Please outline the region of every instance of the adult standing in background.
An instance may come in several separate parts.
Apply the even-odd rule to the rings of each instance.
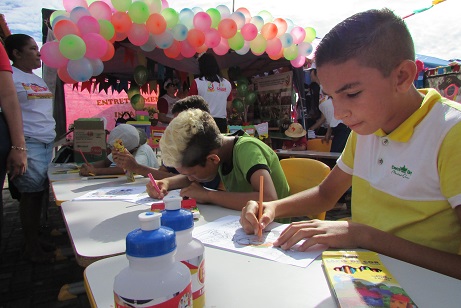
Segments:
[[[227,110],[231,108],[232,96],[231,92],[232,88],[231,83],[221,75],[220,69],[215,57],[211,54],[205,53],[200,56],[198,60],[200,73],[198,78],[195,78],[189,90],[189,95],[201,95],[209,105],[211,115],[214,119],[221,133],[227,133]]]
[[[177,94],[178,90],[178,86],[176,82],[169,77],[164,83],[163,88],[167,92],[158,99],[157,106],[159,111],[158,118],[159,122],[158,126],[167,126],[174,117],[171,111],[173,106],[178,100]]]
[[[51,161],[55,135],[55,121],[53,117],[53,96],[43,79],[33,73],[33,70],[41,67],[40,52],[35,40],[30,36],[23,34],[14,34],[7,37],[5,41],[5,48],[10,59],[13,63],[13,78],[22,112],[24,133],[27,151],[27,171],[23,174],[14,178],[13,182],[21,194],[19,212],[25,240],[24,258],[36,263],[50,262],[54,260],[54,254],[50,252],[45,252],[39,240],[40,219],[44,197],[49,198],[45,195],[49,187],[47,172],[48,165]]]
[[[0,182],[2,191],[7,171],[11,176],[11,178],[21,175],[27,170],[27,159],[26,148],[23,131],[23,126],[21,110],[18,99],[12,76],[12,69],[6,52],[2,44],[0,44],[0,135]],[[0,194],[0,243],[3,223],[3,199]]]

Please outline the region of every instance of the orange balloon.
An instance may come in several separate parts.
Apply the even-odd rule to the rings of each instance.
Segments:
[[[115,54],[115,50],[113,44],[109,42],[107,42],[108,46],[107,47],[107,51],[104,56],[101,57],[101,61],[107,61],[113,58],[114,54]]]
[[[278,60],[283,57],[283,48],[282,48],[279,53],[274,55],[269,55],[268,53],[269,58],[273,60]]]
[[[161,34],[166,30],[167,24],[166,20],[165,19],[161,14],[157,13],[152,13],[149,17],[146,22],[146,26],[149,32],[153,34]]]
[[[165,49],[164,50],[165,55],[170,58],[174,58],[173,59],[179,56],[181,51],[181,43],[175,40],[171,46]]]
[[[202,53],[207,51],[208,50],[208,46],[207,48],[206,44],[202,44],[204,45],[195,48],[197,53]]]
[[[227,18],[222,20],[221,21],[218,26],[218,31],[223,38],[228,39],[234,36],[236,33],[238,29],[236,22],[233,19]]]
[[[277,26],[273,23],[267,23],[262,27],[261,32],[261,33],[266,40],[270,40],[276,37],[276,36],[278,32]]]
[[[73,84],[78,83],[72,78],[71,78],[67,71],[67,66],[66,66],[59,68],[57,71],[58,76],[64,83]]]

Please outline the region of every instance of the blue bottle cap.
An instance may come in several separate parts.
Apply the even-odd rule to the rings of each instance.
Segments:
[[[181,209],[181,204],[182,198],[178,197],[173,197],[169,198],[164,198],[165,210],[161,212],[162,214],[161,221],[161,225],[172,229],[177,232],[193,228],[194,224],[194,221],[192,212],[187,210]]]
[[[126,254],[133,257],[144,258],[160,256],[170,253],[176,249],[176,238],[174,230],[160,225],[160,221],[161,213],[146,212],[138,215],[141,224],[141,228],[136,229],[127,234],[126,241]]]

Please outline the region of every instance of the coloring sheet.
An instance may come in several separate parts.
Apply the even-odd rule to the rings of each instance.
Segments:
[[[205,245],[224,249],[260,257],[278,262],[302,267],[306,267],[324,251],[328,247],[321,245],[316,245],[310,248],[305,252],[300,252],[296,250],[300,244],[294,246],[289,250],[284,250],[277,247],[273,247],[272,243],[276,240],[287,225],[272,223],[264,230],[261,240],[255,235],[247,235],[241,227],[238,216],[226,216],[215,221],[195,228],[193,232],[193,236],[198,239]]]
[[[142,196],[142,194],[146,193],[146,189],[145,185],[139,186],[129,185],[123,186],[122,184],[118,186],[110,187],[106,187],[91,191],[85,194],[73,199],[76,200],[119,200],[133,202]]]

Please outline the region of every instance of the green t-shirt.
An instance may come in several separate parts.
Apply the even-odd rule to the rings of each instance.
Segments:
[[[270,147],[260,140],[250,136],[244,132],[243,135],[239,136],[233,148],[232,166],[222,164],[219,168],[219,173],[227,191],[234,192],[249,192],[253,191],[250,179],[253,173],[260,169],[265,169],[269,171],[279,199],[289,196],[289,187],[284,173],[282,169],[277,155]]]

